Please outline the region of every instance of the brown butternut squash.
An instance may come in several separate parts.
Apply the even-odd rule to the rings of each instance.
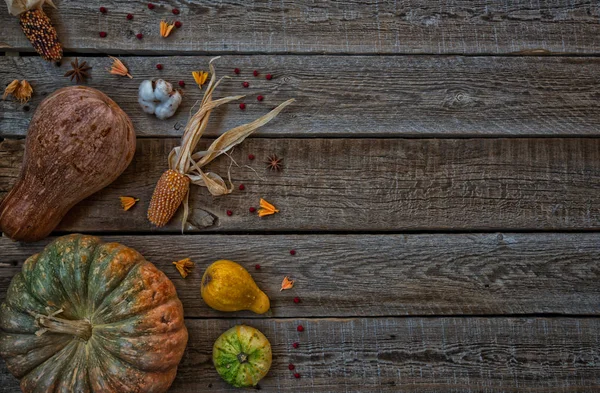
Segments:
[[[16,184],[0,205],[0,229],[12,239],[22,241],[37,241],[47,236],[75,204],[110,184],[126,169],[135,154],[135,133],[130,119],[113,100],[98,90],[83,86],[75,86],[60,89],[49,96],[39,105],[29,126],[22,169]]]

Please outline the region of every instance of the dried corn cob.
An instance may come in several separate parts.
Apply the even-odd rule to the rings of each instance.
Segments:
[[[20,24],[22,29],[26,36],[32,44],[35,50],[41,55],[44,60],[53,61],[59,61],[62,57],[63,51],[55,29],[52,25],[50,20],[42,9],[33,9],[20,14]]]
[[[171,169],[163,173],[157,184],[152,197],[148,211],[148,217],[149,221],[158,227],[166,225],[173,216],[183,201],[189,190],[190,180],[187,176]]]
[[[57,61],[61,59],[63,54],[63,50],[58,38],[57,33],[49,18],[42,9],[42,6],[47,3],[55,7],[51,0],[29,0],[25,1],[7,0],[6,2],[10,13],[19,17],[21,27],[26,36],[32,44],[34,48],[45,60],[52,61]]]

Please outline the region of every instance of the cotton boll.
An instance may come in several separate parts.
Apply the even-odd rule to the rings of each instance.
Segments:
[[[169,83],[159,78],[156,82],[154,91],[154,95],[157,100],[162,102],[166,102],[170,97],[173,90],[172,85]]]
[[[139,94],[138,101],[144,112],[150,114],[155,114],[157,118],[163,120],[172,117],[178,108],[182,100],[182,96],[180,92],[176,90],[173,90],[173,86],[169,83],[161,79],[159,79],[154,82],[147,80],[143,81],[139,87]]]
[[[177,91],[175,91],[168,100],[156,106],[155,113],[156,117],[162,120],[172,117],[175,113],[179,106],[182,100],[181,94]]]
[[[154,114],[156,110],[156,105],[153,101],[149,101],[143,100],[139,97],[138,101],[144,112],[148,114]]]
[[[153,86],[152,82],[149,80],[145,80],[140,84],[139,89],[139,95],[140,105],[142,100],[151,102],[154,101],[155,97]]]

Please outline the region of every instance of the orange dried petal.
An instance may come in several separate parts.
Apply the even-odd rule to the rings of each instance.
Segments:
[[[274,214],[279,212],[279,210],[273,205],[265,200],[261,198],[260,201],[260,208],[258,212],[259,217],[261,217]]]
[[[290,277],[286,276],[285,276],[282,283],[280,292],[281,291],[286,290],[293,288],[294,284],[295,281],[288,278]]]
[[[110,71],[111,74],[122,76],[128,76],[129,78],[133,78],[129,73],[127,68],[121,60],[115,57],[111,56],[109,56],[113,61]]]
[[[189,259],[191,258],[186,258],[184,259],[173,263],[182,277],[185,278],[187,277],[194,267],[194,263]]]
[[[5,90],[2,98],[4,99],[2,100],[6,99],[7,96],[14,93],[19,87],[19,83],[20,84],[18,79],[15,79],[7,86]]]
[[[208,78],[208,72],[202,71],[193,71],[192,74],[195,81],[200,88],[205,84]]]
[[[163,20],[163,21],[160,22],[160,32],[161,36],[165,38],[169,36],[175,25],[167,22]]]
[[[121,202],[122,208],[126,211],[127,211],[136,204],[136,203],[140,200],[132,197],[125,197],[121,196],[123,197],[119,197]]]

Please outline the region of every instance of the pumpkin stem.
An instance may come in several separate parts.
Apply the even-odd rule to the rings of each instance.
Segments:
[[[71,320],[55,317],[64,311],[62,308],[56,311],[45,315],[30,311],[29,314],[34,317],[37,325],[41,328],[35,333],[38,337],[49,331],[54,333],[69,334],[80,338],[86,341],[90,339],[92,334],[92,326],[90,322],[86,320]]]
[[[242,364],[248,362],[248,355],[247,355],[244,353],[239,353],[237,356],[238,361]]]

